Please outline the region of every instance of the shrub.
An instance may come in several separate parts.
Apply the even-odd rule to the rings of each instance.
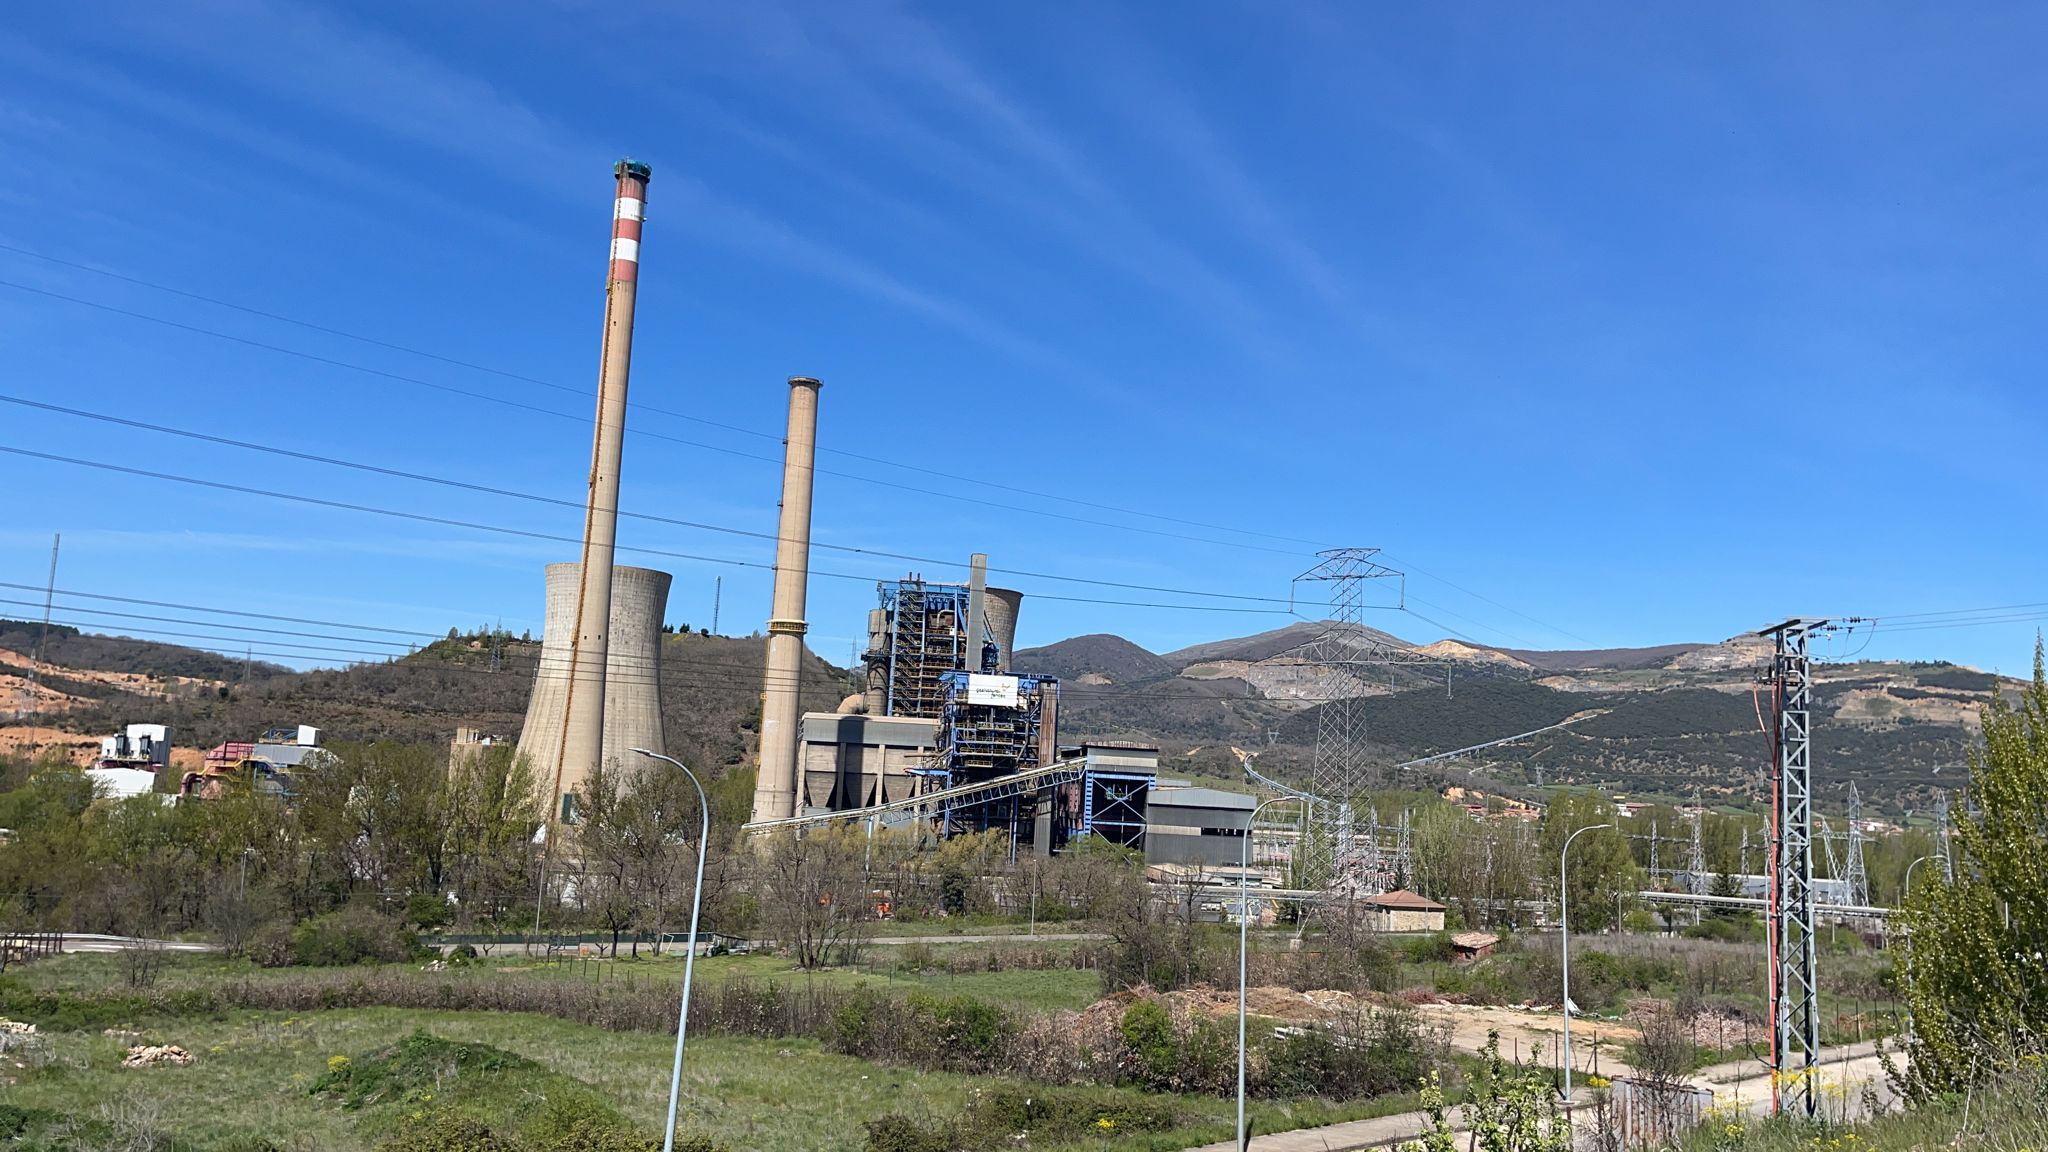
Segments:
[[[534,1067],[531,1061],[488,1045],[451,1041],[418,1030],[393,1045],[357,1059],[330,1059],[328,1070],[312,1083],[310,1093],[338,1097],[345,1108],[355,1109],[402,1097],[412,1090],[437,1088],[466,1073],[493,1072]]]
[[[499,1134],[482,1121],[456,1113],[440,1112],[422,1121],[410,1124],[396,1136],[378,1145],[377,1152],[521,1152],[515,1143]]]
[[[521,1152],[652,1152],[660,1147],[660,1141],[636,1133],[612,1107],[586,1092],[550,1093],[521,1132]]]
[[[1156,1000],[1142,999],[1132,1002],[1123,1015],[1119,1029],[1127,1052],[1126,1069],[1148,1087],[1161,1088],[1171,1083],[1180,1065],[1181,1047],[1168,1010]]]
[[[928,1054],[937,1066],[954,1071],[983,1072],[993,1069],[1003,1056],[1015,1026],[1005,1012],[991,1004],[966,996],[940,998],[914,993],[905,1000],[906,1016],[913,1030],[910,1047],[913,1053]]]
[[[250,959],[261,967],[276,968],[288,966],[293,962],[293,929],[289,923],[277,921],[264,924],[253,931],[246,945],[246,951]]]
[[[1018,1146],[1017,1133],[1028,1132],[1031,1146],[1074,1143],[1091,1137],[1107,1139],[1137,1133],[1160,1132],[1175,1128],[1183,1119],[1170,1102],[1098,1089],[1001,1088],[989,1091],[954,1118],[921,1120],[899,1113],[887,1114],[867,1123],[867,1152],[991,1152]]]
[[[403,922],[407,927],[419,930],[433,929],[448,924],[451,918],[450,907],[445,899],[433,893],[422,892],[413,894],[408,898],[403,914]]]
[[[1437,932],[1404,941],[1401,946],[1408,960],[1413,963],[1449,963],[1455,955],[1448,932]]]
[[[867,1137],[866,1152],[952,1152],[960,1146],[953,1137],[952,1126],[948,1124],[928,1125],[898,1113],[888,1113],[866,1123]]]
[[[341,966],[369,962],[392,962],[405,960],[417,951],[417,941],[395,921],[367,909],[351,908],[316,917],[300,924],[292,933],[291,946],[295,963],[313,966]]]

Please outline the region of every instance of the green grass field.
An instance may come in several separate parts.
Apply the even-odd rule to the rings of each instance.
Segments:
[[[298,1013],[231,1011],[211,1016],[129,1021],[146,1042],[178,1044],[197,1057],[191,1067],[119,1068],[123,1052],[138,1037],[104,1034],[100,1027],[45,1033],[41,1051],[18,1067],[0,1067],[0,1147],[30,1149],[132,1148],[164,1152],[256,1152],[263,1149],[371,1150],[407,1124],[455,1102],[493,1123],[517,1127],[536,1101],[555,1093],[595,1097],[646,1134],[659,1131],[674,1041],[659,1034],[610,1031],[532,1014],[355,1008]],[[763,1040],[699,1034],[692,1036],[685,1076],[685,1127],[732,1149],[776,1148],[859,1151],[866,1145],[865,1122],[892,1111],[923,1117],[955,1115],[981,1090],[1063,1091],[1006,1079],[916,1071],[830,1054],[812,1039]],[[483,1044],[533,1063],[516,1069],[469,1071],[358,1110],[311,1089],[342,1057],[360,1066],[418,1030],[448,1041]],[[1223,1097],[1157,1096],[1118,1088],[1104,1099],[1167,1102],[1180,1121],[1174,1130],[1146,1135],[1107,1132],[1067,1144],[1019,1144],[1024,1148],[1082,1147],[1110,1152],[1167,1152],[1229,1137],[1233,1102]],[[39,990],[89,996],[122,993],[120,957],[76,956],[17,968],[7,977]],[[933,979],[992,998],[1074,1001],[1092,998],[1094,989],[1047,992],[1081,974],[1069,972],[983,972]],[[1406,1096],[1336,1106],[1313,1100],[1290,1104],[1253,1103],[1261,1131],[1293,1128],[1401,1110],[1413,1104]],[[254,971],[244,964],[203,956],[180,956],[164,975],[161,987],[192,986]],[[707,980],[789,978],[785,964],[767,957],[721,957],[699,965]],[[639,979],[679,978],[681,961],[620,963]],[[831,971],[816,978],[848,982],[883,978]]]
[[[698,958],[693,979],[699,988],[742,979],[824,987],[871,986],[899,991],[918,990],[940,995],[967,995],[1020,1010],[1080,1009],[1100,998],[1100,978],[1094,971],[1069,969],[949,972],[941,968],[907,972],[890,965],[896,953],[880,949],[864,969],[830,968],[806,973],[787,959],[762,953]],[[551,963],[516,957],[486,960],[487,969],[538,978],[607,983],[681,983],[684,962],[678,957],[643,957],[637,960],[575,959]],[[15,969],[8,974],[35,990],[89,993],[121,986],[122,958],[106,955],[79,955]],[[266,977],[266,972],[246,962],[201,954],[176,954],[168,958],[162,981],[167,986],[198,984],[228,976]],[[943,960],[945,947],[932,949]],[[397,966],[417,971],[418,963]]]
[[[55,1033],[47,1066],[14,1072],[5,1103],[77,1117],[108,1119],[119,1132],[154,1131],[188,1152],[222,1152],[266,1140],[282,1148],[364,1150],[433,1101],[409,1099],[377,1112],[351,1112],[309,1090],[336,1056],[356,1060],[419,1029],[449,1040],[487,1044],[533,1061],[545,1070],[588,1087],[645,1131],[657,1132],[664,1109],[672,1041],[660,1036],[613,1033],[534,1016],[365,1010],[324,1011],[295,1017],[237,1012],[224,1019],[183,1021],[145,1029],[148,1041],[180,1044],[197,1057],[191,1066],[130,1070],[118,1068],[126,1040],[90,1033]],[[691,1041],[686,1068],[684,1126],[735,1149],[773,1148],[858,1151],[865,1143],[864,1122],[889,1111],[947,1115],[963,1107],[971,1090],[1004,1081],[890,1068],[825,1053],[813,1042],[702,1037]],[[1230,1100],[1175,1097],[1189,1123],[1169,1134],[1087,1141],[1083,1146],[1107,1152],[1176,1149],[1229,1136]],[[1261,1126],[1290,1127],[1368,1114],[1365,1108],[1338,1109],[1314,1103],[1286,1108],[1258,1104]]]

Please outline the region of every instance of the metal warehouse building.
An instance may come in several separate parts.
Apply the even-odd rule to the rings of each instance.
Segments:
[[[1257,800],[1250,795],[1192,786],[1158,786],[1151,791],[1146,810],[1145,857],[1147,864],[1175,864],[1237,869],[1242,859],[1247,831]]]

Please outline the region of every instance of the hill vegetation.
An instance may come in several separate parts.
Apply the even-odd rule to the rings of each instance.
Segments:
[[[22,665],[41,639],[41,656],[46,662],[70,669],[217,680],[236,680],[245,676],[274,675],[290,671],[279,665],[227,656],[218,653],[155,641],[82,632],[75,627],[51,624],[45,638],[41,621],[0,619],[0,648],[20,655]]]

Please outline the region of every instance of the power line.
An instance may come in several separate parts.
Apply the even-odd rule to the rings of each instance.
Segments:
[[[259,613],[242,610],[219,608],[59,588],[54,590],[55,594],[79,598],[235,616],[281,622],[296,623],[399,635],[438,638],[440,634],[366,625],[350,624],[318,619]],[[43,586],[0,581],[0,588],[33,591],[42,590]]]
[[[46,262],[259,317],[462,368],[584,396],[584,389],[400,344],[190,291],[0,242],[0,249]],[[1133,515],[1184,525],[1313,546],[1315,541],[1177,517],[1101,503],[903,463],[861,453],[821,446],[821,450],[833,454],[958,482],[965,482],[1127,515]],[[781,434],[733,425],[637,402],[631,402],[628,407],[732,432],[780,442]]]
[[[696,655],[684,667],[699,685],[750,687],[763,678],[762,666],[757,662],[737,662]],[[422,654],[433,645],[426,645],[416,652],[401,653],[357,648],[340,649],[266,641],[283,647],[359,657],[359,664],[397,666],[434,671],[449,670],[490,674],[490,670],[457,663],[403,664],[410,657]],[[110,615],[153,623],[167,623],[268,632],[273,631],[302,638],[335,640],[347,643],[376,643],[396,646],[396,642],[324,633],[284,632],[221,621],[195,621],[185,618],[133,613],[113,613],[67,604],[60,606],[63,611],[88,614]],[[1220,696],[1206,693],[1140,692],[1092,689],[1085,686],[1067,685],[1062,693],[1119,699],[1180,700],[1199,702],[1261,701],[1266,698],[1254,695]],[[645,675],[649,660],[615,653],[610,656],[607,677],[611,682],[647,683],[653,678]],[[128,629],[140,634],[209,640],[225,645],[247,645],[248,636],[220,636],[140,628]],[[700,671],[706,666],[733,670],[733,679],[705,680]],[[231,613],[236,611],[189,605],[174,605],[184,611]],[[675,679],[681,674],[673,668],[660,676],[662,682],[689,682],[691,676]],[[831,679],[845,671],[826,664],[824,672],[803,674]],[[265,652],[261,654],[291,659],[309,659],[304,653]],[[66,619],[67,627],[97,627],[101,625]],[[74,598],[102,595],[60,590],[61,595]],[[326,622],[331,627],[363,629],[367,626]],[[421,632],[409,634],[444,641],[441,634]],[[543,658],[531,653],[531,670],[537,671]],[[527,659],[529,654],[512,654],[504,663]],[[237,648],[222,655],[236,655],[242,651]],[[16,600],[0,600],[0,603],[24,603]],[[1,581],[0,587],[18,587]],[[134,598],[106,597],[126,601]]]
[[[366,637],[276,629],[222,622],[158,616],[90,608],[68,604],[57,605],[59,610],[77,614],[143,620],[160,623],[174,623],[229,628],[234,630],[303,638],[342,640],[360,644],[379,645],[395,648],[409,648],[417,646],[400,641],[380,640]],[[14,598],[0,598],[0,604],[33,606],[33,602]]]
[[[349,460],[142,421],[0,393],[0,401],[131,428],[368,473],[577,510],[586,508],[580,502]],[[989,567],[991,572],[1071,583],[1206,598],[1285,603],[1283,598],[1188,590],[1054,574],[1014,568]],[[783,540],[778,534],[618,509],[618,515],[652,522],[779,543]],[[958,561],[911,555],[855,546],[812,542],[811,547],[913,563],[958,566]]]
[[[1406,561],[1383,552],[1387,559],[1399,565],[1405,571],[1434,580],[1464,594],[1501,609],[1549,631],[1594,646],[1595,642],[1517,610],[1507,605],[1457,584],[1448,579],[1419,568]]]
[[[581,538],[355,503],[205,479],[49,453],[0,444],[0,452],[35,459],[309,505],[545,541],[580,544]],[[1039,599],[1129,607],[1271,615],[1295,615],[1286,609],[1138,602],[1032,593]],[[618,551],[769,571],[774,571],[774,564],[740,560],[640,546],[616,545]],[[1199,591],[1063,577],[1059,579],[1168,594],[1273,603],[1281,603],[1281,598]],[[810,575],[874,583],[873,576],[811,569]]]
[[[0,285],[74,304],[346,370],[583,424],[585,417],[486,393],[470,390],[147,314],[0,278]],[[1125,524],[1120,524],[968,496],[960,493],[919,487],[857,474],[814,468],[812,472],[942,499],[1124,531],[1217,546],[1295,556],[1299,551],[1230,541],[1223,541]],[[780,468],[783,462],[775,458],[670,435],[632,426],[626,432],[703,450],[770,463]]]

